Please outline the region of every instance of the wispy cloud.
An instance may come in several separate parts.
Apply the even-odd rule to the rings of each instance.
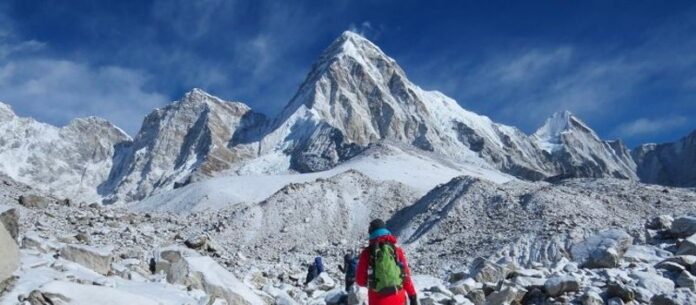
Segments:
[[[560,45],[525,43],[515,47],[483,50],[478,58],[467,57],[463,58],[452,52],[441,52],[432,56],[432,60],[417,55],[407,56],[408,63],[412,68],[416,79],[423,82],[424,87],[440,90],[454,97],[465,107],[491,116],[495,119],[532,131],[541,124],[546,117],[555,111],[570,110],[589,122],[618,122],[634,120],[643,115],[633,109],[644,109],[645,97],[660,86],[672,86],[671,81],[680,88],[671,90],[690,90],[693,94],[696,65],[696,37],[692,34],[696,29],[693,13],[676,16],[668,22],[645,33],[642,40],[630,46],[605,45],[600,48],[593,45],[571,44]],[[663,103],[669,102],[663,98]],[[696,120],[696,115],[690,118]]]
[[[13,101],[14,108],[19,114],[30,115],[41,118],[48,118],[48,122],[58,125],[64,124],[74,118],[93,115],[103,117],[113,122],[133,135],[140,126],[142,115],[167,102],[167,98],[161,94],[144,89],[148,77],[141,72],[114,66],[94,67],[70,61],[51,59],[14,60],[0,65],[0,101]]]
[[[638,136],[642,136],[651,135],[668,132],[676,128],[682,127],[690,121],[687,118],[682,116],[674,116],[672,117],[648,119],[650,118],[641,118],[618,126],[613,133],[621,137],[630,138]]]

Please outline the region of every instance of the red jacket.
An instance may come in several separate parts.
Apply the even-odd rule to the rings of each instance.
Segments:
[[[415,296],[416,292],[411,277],[410,270],[408,266],[407,261],[402,249],[397,246],[396,249],[396,253],[399,261],[403,263],[404,277],[403,289],[396,293],[387,295],[383,295],[371,290],[368,293],[368,305],[403,305],[407,304],[407,296]],[[360,286],[367,287],[368,281],[368,271],[370,256],[369,246],[361,252],[358,263],[356,273],[356,283]],[[370,243],[380,242],[384,241],[396,244],[397,240],[393,235],[385,235],[370,241]]]

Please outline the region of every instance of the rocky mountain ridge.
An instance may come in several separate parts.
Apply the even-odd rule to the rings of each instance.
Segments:
[[[65,127],[59,128],[16,117],[5,104],[0,118],[4,131],[0,138],[0,157],[5,165],[0,170],[20,181],[33,184],[57,195],[86,201],[131,202],[217,176],[233,175],[244,176],[282,175],[323,171],[335,168],[380,143],[396,143],[413,147],[424,153],[437,155],[464,174],[472,168],[509,175],[525,180],[559,180],[575,177],[611,177],[682,186],[694,185],[689,166],[677,168],[674,164],[693,161],[693,141],[671,146],[642,146],[632,153],[619,141],[604,141],[583,122],[568,112],[554,114],[534,135],[527,135],[515,128],[495,123],[488,118],[463,109],[457,102],[437,91],[426,91],[409,81],[401,67],[378,47],[358,34],[346,31],[321,54],[298,91],[278,117],[271,120],[255,112],[243,103],[225,101],[196,88],[178,101],[152,112],[144,119],[142,128],[133,140],[106,121],[97,118],[79,119]],[[54,156],[62,160],[55,165],[48,166]]]

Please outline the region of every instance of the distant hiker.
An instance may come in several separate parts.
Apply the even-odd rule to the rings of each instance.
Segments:
[[[350,249],[347,254],[344,256],[344,260],[343,265],[338,268],[342,270],[341,271],[345,273],[345,291],[350,293],[350,287],[354,284],[355,280],[357,263],[357,258],[353,254],[353,253]]]
[[[385,223],[380,219],[375,219],[369,224],[369,245],[360,254],[356,272],[356,283],[360,286],[368,288],[368,305],[405,305],[408,297],[410,305],[418,305],[415,287],[412,281],[407,261],[402,249],[396,245],[397,240],[386,227]]]
[[[323,272],[324,272],[324,268],[323,264],[322,259],[319,255],[317,258],[316,256],[313,263],[309,265],[305,285],[312,281],[313,280]]]

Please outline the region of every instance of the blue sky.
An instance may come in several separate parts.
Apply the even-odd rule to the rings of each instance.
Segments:
[[[606,138],[623,138],[631,147],[643,142],[660,142],[676,140],[696,128],[696,5],[691,1],[537,1],[280,1],[190,0],[56,1],[13,0],[0,2],[0,100],[12,105],[17,113],[61,126],[74,117],[95,115],[107,118],[134,135],[145,113],[176,99],[191,88],[198,87],[226,99],[243,101],[262,113],[274,115],[289,101],[320,52],[346,28],[362,33],[398,61],[413,82],[427,89],[438,90],[458,100],[463,107],[531,133],[554,111],[571,110]]]

